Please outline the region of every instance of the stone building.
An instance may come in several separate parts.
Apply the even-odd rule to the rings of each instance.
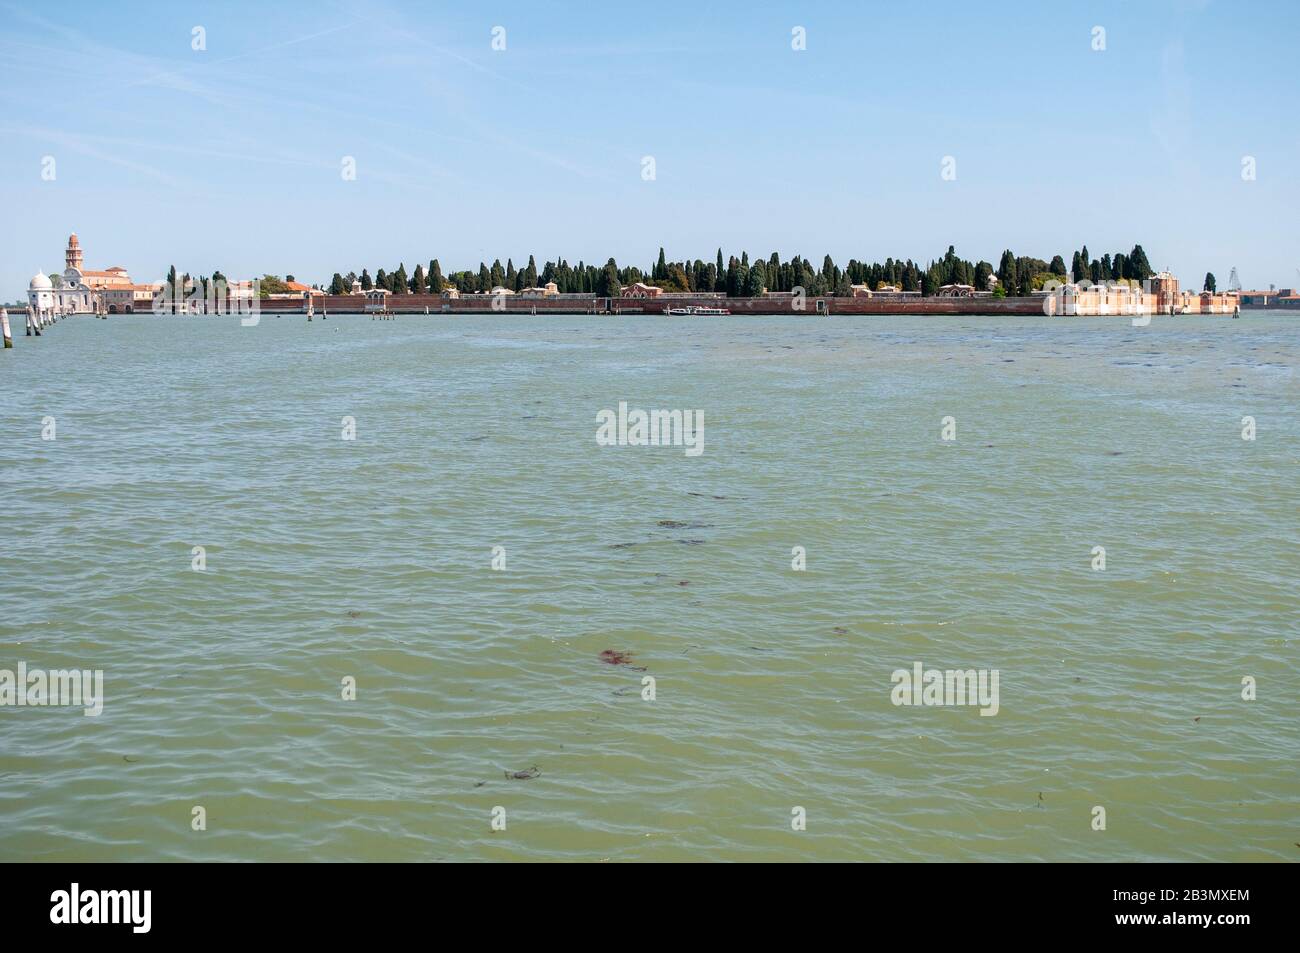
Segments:
[[[117,266],[101,271],[84,269],[83,253],[76,233],[70,235],[65,254],[65,268],[61,275],[47,277],[41,271],[29,282],[29,305],[40,314],[71,314],[107,312],[111,305],[119,311],[124,310],[126,301],[136,301],[136,288],[125,268]]]

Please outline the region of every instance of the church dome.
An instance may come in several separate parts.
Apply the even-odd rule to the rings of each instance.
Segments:
[[[50,290],[52,286],[50,279],[42,272],[38,272],[31,280],[29,284],[29,290],[37,291],[42,290]]]

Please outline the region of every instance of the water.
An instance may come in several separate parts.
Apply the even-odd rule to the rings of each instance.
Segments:
[[[1136,330],[1125,319],[421,317],[266,317],[253,329],[233,319],[75,318],[0,355],[0,667],[103,668],[107,701],[98,719],[71,708],[0,708],[0,860],[808,860],[1297,860],[1297,706],[1298,318],[1256,311],[1243,318],[1165,318]],[[891,705],[891,672],[913,664],[1000,671],[1000,711]],[[704,411],[706,450],[595,445],[596,413],[619,405]],[[631,653],[646,673],[600,661],[605,649]],[[206,547],[207,572],[191,571],[192,546]],[[1242,416],[1257,418],[1258,439],[1241,440]],[[793,546],[806,547],[807,572],[791,570]],[[957,441],[939,439],[946,415],[956,417]],[[207,831],[190,829],[194,806],[206,808]],[[506,547],[506,571],[492,571],[492,547]],[[1094,805],[1106,808],[1107,830],[1091,830]],[[1257,700],[1242,700],[1242,677],[1257,679]],[[44,416],[56,418],[57,440],[40,439]],[[1107,548],[1106,571],[1090,569],[1096,545]],[[356,678],[357,700],[341,699],[343,678]],[[643,673],[655,679],[655,700],[641,699]],[[806,809],[807,830],[791,830],[794,807]],[[490,829],[496,806],[506,808],[506,831]],[[536,765],[534,780],[504,778]]]

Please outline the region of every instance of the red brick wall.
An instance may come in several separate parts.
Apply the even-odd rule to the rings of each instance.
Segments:
[[[1041,298],[907,298],[903,299],[810,297],[803,312],[793,311],[790,298],[742,298],[720,299],[712,297],[634,298],[613,298],[613,309],[626,314],[660,314],[669,307],[722,307],[737,315],[786,314],[814,317],[818,314],[816,301],[823,300],[830,314],[920,314],[985,315],[1008,314],[1027,315],[1043,313]],[[388,310],[398,313],[423,314],[427,306],[430,315],[442,314],[445,305],[449,314],[493,314],[491,296],[466,296],[456,299],[446,299],[439,295],[418,294],[388,296]],[[516,314],[571,313],[604,312],[607,298],[526,298],[506,296],[504,312]],[[364,312],[364,297],[349,295],[326,295],[315,298],[315,310],[342,313]],[[263,299],[261,309],[266,312],[305,313],[302,301]]]
[[[691,306],[725,308],[734,314],[784,314],[817,316],[817,301],[824,301],[827,314],[1043,314],[1041,298],[943,298],[821,297],[806,297],[804,311],[794,311],[791,298],[676,298],[670,301],[647,299],[616,299],[615,305],[622,311],[640,310],[646,313],[662,313],[663,309]]]

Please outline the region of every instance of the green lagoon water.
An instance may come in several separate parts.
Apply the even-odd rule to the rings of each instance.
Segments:
[[[98,719],[69,708],[0,708],[0,860],[1300,860],[1299,435],[1300,316],[1249,311],[1241,321],[1193,316],[1132,328],[1126,319],[510,317],[266,317],[253,329],[233,319],[75,318],[0,355],[0,667],[102,668],[107,702]],[[891,673],[919,661],[930,667],[999,670],[1001,711],[892,705]],[[596,446],[596,412],[619,405],[703,410],[706,449]],[[644,673],[600,660],[605,649],[631,653]],[[207,572],[191,571],[191,547],[206,547]],[[956,417],[957,441],[940,440],[941,418]],[[807,548],[807,571],[791,570],[793,546]],[[190,829],[194,805],[207,809],[207,831]],[[1244,415],[1257,419],[1257,440],[1240,439]],[[57,440],[40,439],[44,416],[56,418]],[[356,440],[341,440],[342,417],[356,418]],[[1257,680],[1257,700],[1241,699],[1243,676]],[[1107,809],[1107,830],[1090,829],[1096,805]],[[1107,548],[1106,571],[1090,568],[1096,545]],[[807,830],[791,830],[793,807],[806,809]],[[506,570],[492,570],[492,547],[505,546]],[[656,698],[642,700],[642,674],[655,677]],[[506,808],[507,830],[490,829],[496,806]],[[357,699],[341,699],[343,678],[356,678]],[[504,777],[536,765],[531,781]]]

